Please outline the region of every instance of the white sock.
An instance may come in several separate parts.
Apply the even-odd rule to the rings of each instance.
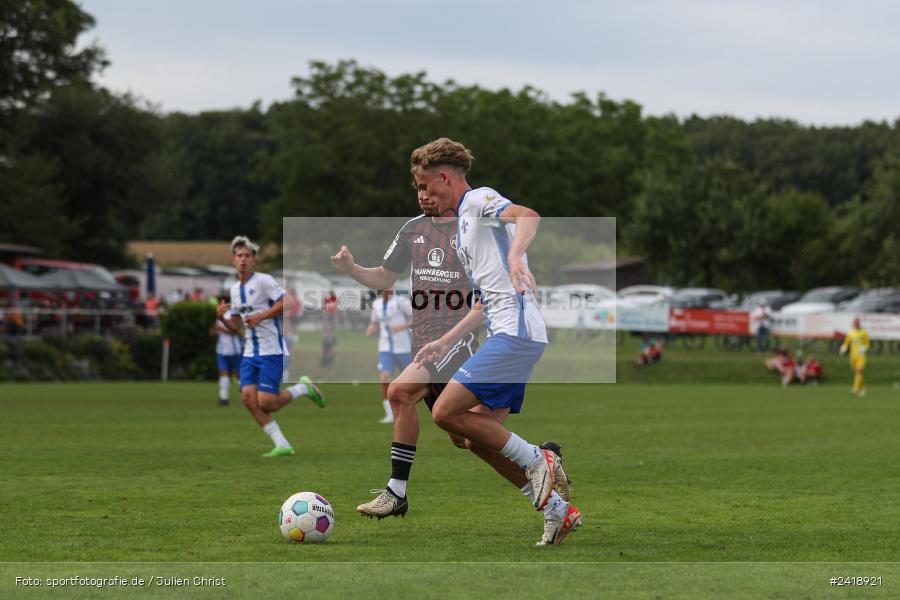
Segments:
[[[568,509],[568,504],[558,495],[556,491],[553,491],[544,508],[543,512],[545,519],[553,519],[560,520],[564,519]]]
[[[393,417],[391,406],[389,400],[385,399],[384,398],[383,403],[386,417],[392,419]]]
[[[225,376],[220,376],[218,381],[219,385],[219,396],[220,400],[227,401],[229,398],[230,378],[227,375]]]
[[[290,448],[291,446],[287,439],[284,436],[281,431],[279,426],[275,420],[273,420],[261,428],[272,440],[276,446]]]
[[[531,482],[527,482],[521,489],[522,493],[526,496],[533,505],[535,500],[535,497],[532,484]]]
[[[293,400],[299,397],[308,395],[309,391],[307,385],[303,383],[299,383],[294,385],[287,388],[287,390],[291,395]]]
[[[500,452],[506,457],[524,469],[536,461],[541,455],[540,449],[536,446],[527,442],[514,433],[511,433],[510,437]]]
[[[402,498],[406,496],[407,480],[400,480],[391,478],[387,485],[398,497]]]
[[[558,495],[556,491],[552,491],[543,511],[545,518],[564,519],[568,509],[568,504]],[[532,485],[530,482],[521,488],[522,493],[528,498],[533,506],[535,499]]]

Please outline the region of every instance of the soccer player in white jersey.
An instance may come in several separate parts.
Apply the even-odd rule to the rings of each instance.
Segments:
[[[442,338],[423,347],[416,356],[416,362],[431,360],[484,320],[488,323],[488,336],[479,350],[462,365],[438,398],[433,411],[433,419],[438,426],[487,448],[498,451],[521,468],[521,489],[544,514],[544,533],[538,545],[559,544],[582,523],[582,512],[555,492],[558,457],[553,451],[530,443],[506,429],[501,420],[470,410],[482,404],[493,413],[519,413],[523,402],[526,384],[548,341],[546,327],[533,294],[536,284],[527,264],[526,250],[537,232],[539,215],[529,208],[514,204],[491,188],[472,189],[465,178],[474,157],[466,147],[445,137],[414,150],[411,156],[411,170],[420,197],[425,196],[437,214],[458,216],[458,255],[474,285],[480,291],[483,311],[472,311]]]
[[[235,330],[242,324],[245,330],[244,352],[240,369],[241,398],[254,419],[275,444],[274,448],[262,456],[271,457],[294,455],[294,450],[271,415],[297,397],[307,396],[320,407],[324,407],[324,396],[314,383],[306,376],[300,378],[300,383],[280,391],[284,359],[289,353],[283,337],[282,320],[285,292],[271,275],[255,272],[256,256],[259,247],[244,236],[237,236],[231,243],[233,262],[238,274],[238,282],[231,288],[231,302],[217,306],[217,316]]]
[[[412,339],[410,329],[413,314],[410,298],[403,296],[398,296],[390,289],[382,290],[382,296],[373,301],[370,323],[367,329],[367,335],[379,334],[377,368],[379,372],[382,401],[385,415],[379,422],[385,424],[391,424],[394,420],[388,394],[388,389],[394,374],[402,372],[411,362]]]
[[[218,319],[210,334],[216,336],[216,360],[219,378],[218,383],[219,392],[218,401],[219,406],[226,406],[230,403],[229,395],[232,377],[239,377],[241,360],[243,352],[243,346],[240,329],[232,329],[230,324]],[[219,298],[219,304],[227,302],[229,296],[222,294]]]

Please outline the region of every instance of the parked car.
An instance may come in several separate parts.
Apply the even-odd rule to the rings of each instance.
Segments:
[[[847,286],[832,286],[812,289],[808,291],[795,302],[785,305],[781,310],[781,314],[800,315],[835,312],[838,303],[853,299],[860,293],[860,288]]]
[[[593,302],[615,298],[617,293],[607,287],[594,284],[564,284],[553,288],[574,297]]]
[[[738,308],[750,311],[756,308],[760,303],[764,303],[774,311],[778,311],[786,305],[796,301],[801,296],[800,292],[793,291],[773,290],[766,290],[749,293],[744,296]]]
[[[617,304],[620,306],[643,306],[668,300],[675,293],[675,289],[668,286],[646,285],[636,285],[627,287],[620,289],[617,293]]]
[[[706,288],[682,288],[669,298],[670,306],[676,308],[723,309],[730,308],[735,305],[735,297],[720,289]]]
[[[874,288],[860,293],[856,298],[840,303],[837,308],[837,312],[868,313],[900,313],[900,288]]]

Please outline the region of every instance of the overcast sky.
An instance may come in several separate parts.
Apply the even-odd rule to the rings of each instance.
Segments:
[[[255,99],[267,104],[292,97],[291,76],[307,74],[309,61],[351,59],[394,75],[425,70],[435,82],[451,79],[492,89],[521,87],[529,84],[564,102],[572,92],[603,93],[616,100],[633,99],[651,114],[728,114],[750,119],[761,117],[791,118],[807,124],[852,125],[867,119],[893,121],[900,116],[900,2],[885,0],[745,0],[531,1],[454,0],[432,3],[421,0],[337,0],[316,2],[297,0],[83,0],[82,7],[96,18],[97,26],[82,39],[99,41],[113,63],[98,81],[117,92],[131,91],[167,111],[197,111],[249,106]]]

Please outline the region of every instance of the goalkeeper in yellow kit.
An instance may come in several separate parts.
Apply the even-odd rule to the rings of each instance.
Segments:
[[[853,386],[850,392],[860,397],[865,396],[866,392],[864,381],[863,373],[866,363],[866,353],[870,345],[870,339],[867,331],[861,328],[860,319],[856,317],[853,322],[853,329],[847,334],[843,343],[840,349],[840,354],[846,353],[849,347],[850,355],[850,364],[854,373]]]

